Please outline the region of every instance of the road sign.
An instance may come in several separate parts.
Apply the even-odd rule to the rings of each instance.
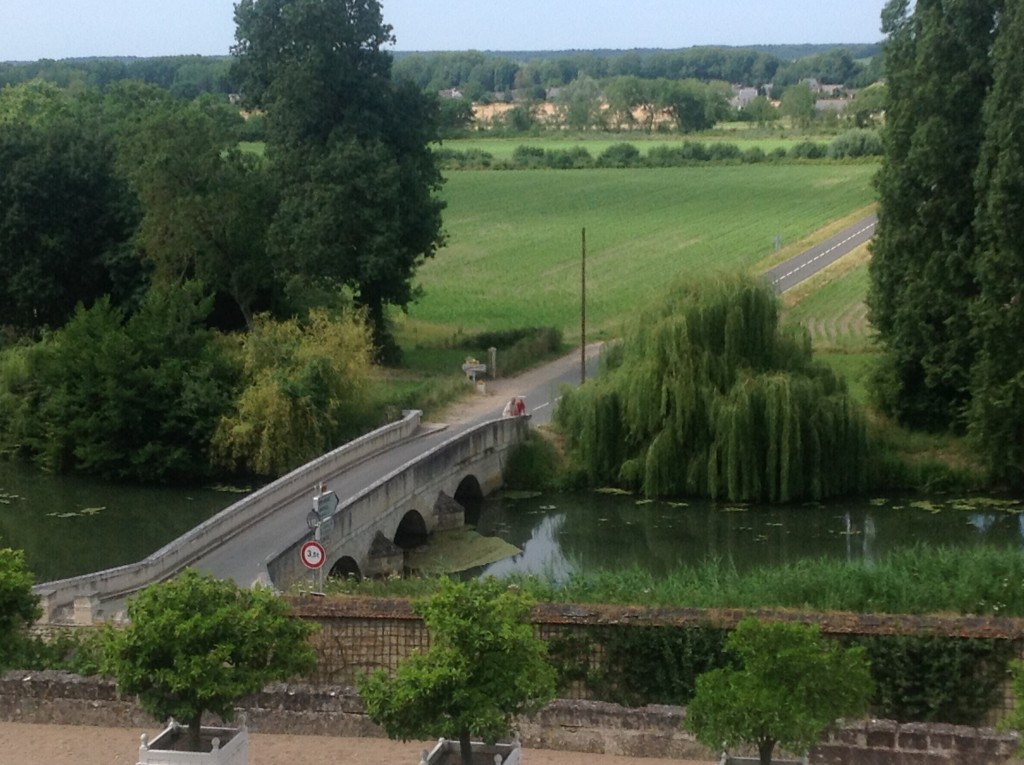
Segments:
[[[300,556],[302,561],[305,566],[311,569],[319,569],[326,563],[326,552],[322,544],[316,541],[307,541],[300,547]]]

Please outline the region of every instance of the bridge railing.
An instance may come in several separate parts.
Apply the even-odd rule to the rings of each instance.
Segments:
[[[405,411],[401,419],[354,440],[300,467],[245,497],[139,562],[71,578],[38,584],[33,589],[40,598],[43,614],[41,622],[55,622],[60,614],[81,599],[87,600],[80,606],[85,616],[76,616],[77,621],[90,621],[99,601],[119,599],[138,591],[148,584],[168,578],[181,571],[208,551],[246,529],[284,504],[311,490],[317,476],[352,466],[408,438],[418,429],[422,411]]]

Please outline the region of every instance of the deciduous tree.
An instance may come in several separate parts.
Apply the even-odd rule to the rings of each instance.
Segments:
[[[442,736],[459,740],[463,763],[472,763],[471,737],[478,736],[490,744],[512,733],[512,716],[536,711],[555,696],[555,670],[546,657],[546,644],[536,636],[529,619],[530,603],[523,594],[495,580],[458,582],[445,579],[435,595],[414,605],[432,635],[429,651],[403,659],[393,679],[382,669],[360,681],[358,687],[371,719],[383,726],[390,738],[429,738]]]
[[[775,745],[803,756],[817,742],[822,732],[841,717],[866,713],[872,690],[870,668],[862,648],[843,649],[822,639],[819,628],[800,624],[764,623],[750,617],[743,620],[726,640],[725,649],[735,657],[739,666],[712,670],[698,677],[695,696],[687,707],[686,725],[702,743],[715,750],[743,745],[757,746],[761,765],[770,765]]]
[[[284,680],[311,670],[315,663],[315,654],[306,639],[314,629],[313,624],[289,617],[287,605],[267,588],[244,589],[232,582],[188,570],[176,578],[149,586],[128,603],[129,624],[113,642],[108,663],[122,693],[137,694],[141,705],[161,723],[171,717],[187,723],[193,748],[198,748],[203,714],[209,711],[227,720],[233,719],[235,703],[242,697],[257,692],[272,680]]]
[[[220,419],[214,439],[216,460],[224,466],[244,469],[262,475],[280,475],[359,434],[366,428],[372,356],[372,345],[369,330],[359,316],[348,315],[332,320],[324,310],[314,310],[307,321],[275,322],[267,316],[258,316],[253,330],[242,341],[243,388],[233,408]]]
[[[385,324],[385,306],[406,307],[416,294],[411,282],[417,267],[440,247],[442,202],[436,195],[442,180],[428,143],[437,137],[437,103],[407,81],[391,81],[392,56],[383,47],[394,40],[377,0],[241,0],[235,9],[237,70],[248,104],[266,111],[268,126],[268,156],[279,179],[282,201],[270,231],[272,253],[280,268],[329,280],[350,287],[365,308],[384,356],[395,350]]]
[[[566,391],[554,418],[566,438],[567,454],[576,461],[592,483],[617,483],[642,489],[649,496],[708,496],[733,500],[778,502],[832,496],[861,489],[867,468],[867,439],[864,418],[848,397],[844,386],[830,370],[813,362],[808,337],[779,330],[777,301],[770,288],[747,277],[730,276],[704,282],[680,280],[670,286],[660,301],[639,316],[618,349],[609,358],[606,373],[575,390]]]
[[[138,286],[138,270],[123,291],[121,277],[127,275],[120,257],[135,228],[136,212],[130,192],[115,171],[116,148],[109,134],[98,129],[95,112],[85,103],[53,89],[28,85],[0,91],[0,226],[0,322],[25,330],[62,326],[80,302],[89,305],[104,294],[115,293],[115,300]]]
[[[34,622],[41,614],[38,597],[32,592],[34,577],[26,567],[24,551],[7,548],[0,548],[0,671],[10,667],[12,661],[17,655],[17,649],[24,639],[23,630]]]

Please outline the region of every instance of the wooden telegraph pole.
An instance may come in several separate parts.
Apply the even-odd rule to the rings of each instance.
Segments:
[[[581,366],[580,379],[582,385],[585,382],[586,378],[586,231],[584,227],[581,232]]]

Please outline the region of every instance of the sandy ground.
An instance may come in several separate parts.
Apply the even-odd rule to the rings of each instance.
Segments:
[[[140,735],[145,732],[152,738],[160,731],[155,727],[146,732],[135,728],[111,728],[84,726],[69,726],[0,722],[0,762],[4,765],[135,765],[138,761]],[[249,764],[265,765],[416,765],[423,751],[432,748],[435,742],[400,742],[374,738],[250,734]],[[574,752],[528,749],[523,752],[524,765],[624,765],[629,762],[638,762],[644,765],[710,765],[715,761],[689,761],[664,758],[634,758],[611,755],[597,755]]]

